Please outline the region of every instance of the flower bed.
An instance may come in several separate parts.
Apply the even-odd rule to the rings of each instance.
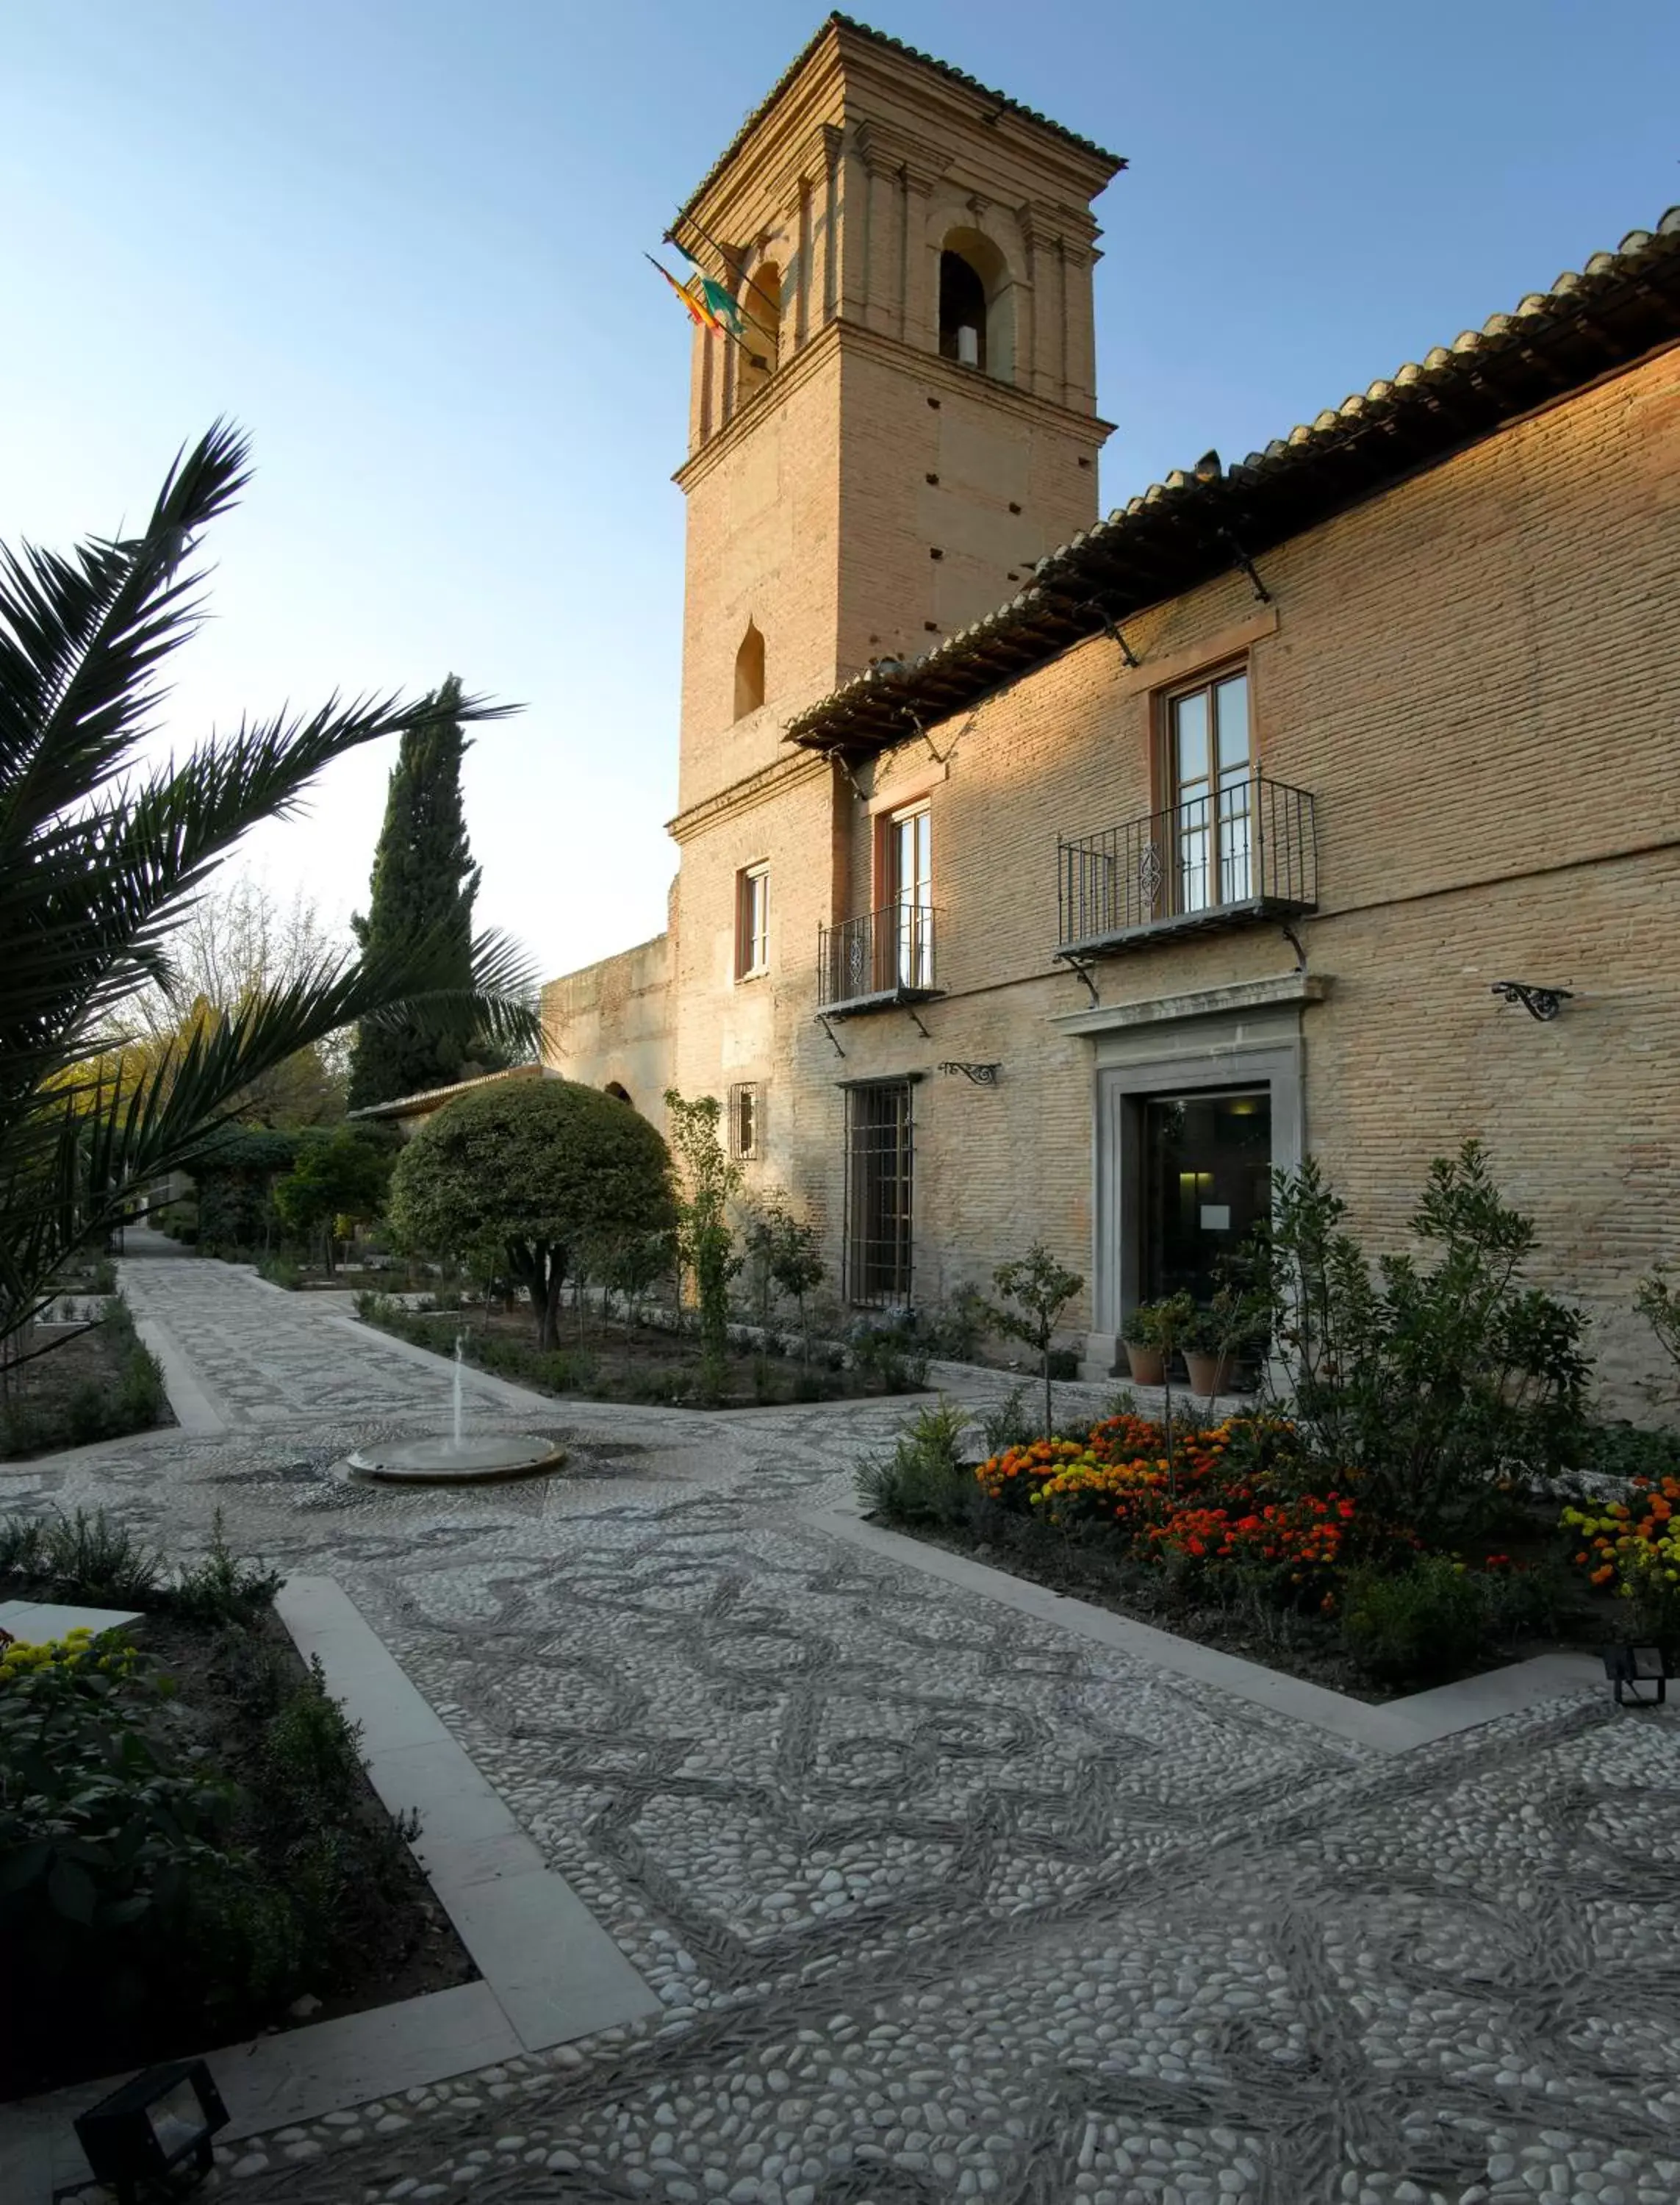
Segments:
[[[296,2021],[351,2012],[468,1979],[472,1968],[403,1841],[410,1828],[389,1817],[363,1775],[355,1730],[327,1692],[318,1667],[305,1668],[270,1608],[276,1579],[240,1563],[221,1547],[172,1578],[108,1519],[78,1518],[45,1526],[0,1519],[0,1590],[62,1598],[114,1596],[142,1611],[140,1622],[96,1638],[83,1630],[39,1645],[0,1640],[0,1949],[6,1954],[6,2026],[0,2023],[0,2100],[207,2048]]]
[[[1560,1524],[1579,1542],[1572,1557],[1594,1584],[1630,1603],[1634,1629],[1672,1649],[1680,1645],[1680,1476],[1638,1474],[1628,1480],[1628,1499],[1593,1501],[1564,1509]]]
[[[1361,1471],[1349,1466],[1327,1480],[1292,1423],[1262,1413],[1173,1429],[1131,1412],[1105,1418],[1082,1438],[1042,1439],[1001,1449],[970,1471],[936,1459],[947,1435],[938,1412],[929,1412],[889,1464],[870,1465],[862,1482],[865,1501],[882,1516],[965,1546],[1038,1579],[1340,1686],[1413,1689],[1557,1642],[1558,1635],[1606,1637],[1564,1573],[1552,1515],[1495,1481],[1493,1507],[1478,1507],[1478,1530],[1433,1538],[1378,1506]]]

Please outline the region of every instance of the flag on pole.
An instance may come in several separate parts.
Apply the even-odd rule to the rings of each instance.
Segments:
[[[680,300],[694,324],[739,338],[745,325],[740,306],[724,286],[697,270],[686,283],[680,282],[651,253],[644,255]]]

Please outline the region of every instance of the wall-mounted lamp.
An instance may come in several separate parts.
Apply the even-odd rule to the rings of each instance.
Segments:
[[[1520,1003],[1537,1021],[1548,1022],[1556,1019],[1564,1001],[1572,999],[1572,990],[1509,980],[1503,980],[1492,984],[1491,992],[1508,1002]]]
[[[976,1085],[991,1087],[997,1086],[1000,1066],[999,1062],[953,1061],[941,1062],[938,1068],[942,1074],[960,1074]]]

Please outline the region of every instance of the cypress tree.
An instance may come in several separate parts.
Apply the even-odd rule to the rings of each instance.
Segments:
[[[367,914],[353,917],[352,929],[365,951],[408,943],[444,924],[457,936],[463,987],[469,975],[473,906],[481,877],[471,858],[462,801],[460,767],[468,746],[453,714],[461,698],[460,681],[452,674],[430,699],[441,709],[437,719],[405,734],[389,780],[384,817],[374,859]],[[447,1083],[486,1067],[471,1061],[472,1031],[439,1032],[364,1022],[357,1031],[347,1103],[354,1110]]]

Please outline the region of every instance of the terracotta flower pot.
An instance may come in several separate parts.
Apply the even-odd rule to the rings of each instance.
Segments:
[[[1165,1364],[1163,1353],[1158,1347],[1125,1341],[1124,1345],[1132,1381],[1137,1384],[1159,1388],[1165,1383]]]
[[[1228,1354],[1186,1350],[1184,1356],[1191,1392],[1206,1396],[1223,1394],[1229,1391],[1235,1368],[1235,1359]]]

